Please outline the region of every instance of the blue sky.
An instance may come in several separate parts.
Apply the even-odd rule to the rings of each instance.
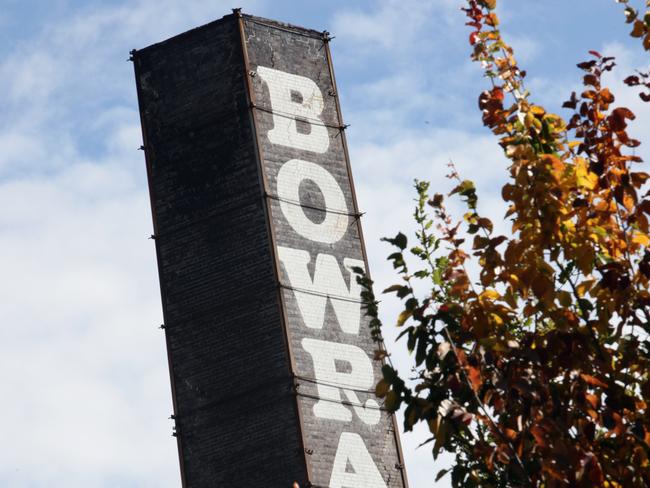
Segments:
[[[446,163],[453,159],[463,175],[477,181],[484,213],[491,214],[504,230],[499,192],[506,164],[494,139],[481,125],[476,99],[486,84],[479,67],[469,62],[468,34],[458,0],[292,1],[285,0],[215,1],[136,0],[132,1],[0,0],[0,250],[0,318],[0,383],[4,393],[0,408],[0,487],[180,487],[175,444],[168,417],[172,409],[163,334],[156,328],[162,319],[149,210],[139,122],[132,65],[126,61],[129,52],[227,14],[232,7],[243,7],[246,12],[331,32],[335,37],[332,47],[344,118],[351,126],[348,132],[352,163],[360,203],[372,271],[380,290],[393,281],[379,237],[410,228],[412,178],[431,179],[435,191],[447,191]],[[580,83],[576,63],[584,59],[589,48],[619,55],[621,69],[608,80],[619,94],[622,78],[649,63],[638,42],[628,39],[620,6],[612,0],[500,0],[503,29],[528,73],[532,98],[561,113],[560,104]],[[434,467],[428,448],[414,449],[426,434],[419,432],[402,436],[411,487],[432,487],[436,470],[447,462],[443,457]],[[648,134],[650,110],[630,91],[618,99],[637,113],[636,136]],[[387,297],[382,304],[387,324],[398,306]],[[394,347],[394,361],[408,372],[407,357]],[[389,348],[395,332],[388,329]],[[449,486],[445,478],[435,486]]]

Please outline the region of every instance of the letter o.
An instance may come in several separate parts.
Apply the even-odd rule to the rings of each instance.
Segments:
[[[277,176],[277,191],[282,212],[289,223],[296,232],[307,239],[318,242],[331,244],[340,240],[347,231],[349,218],[344,194],[336,180],[327,170],[312,162],[295,159],[282,164]],[[311,180],[318,186],[324,198],[326,215],[324,220],[319,223],[315,223],[306,216],[300,202],[299,190],[300,184],[303,180]]]

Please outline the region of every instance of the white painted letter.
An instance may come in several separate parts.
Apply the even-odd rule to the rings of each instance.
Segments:
[[[268,86],[273,114],[274,128],[268,132],[268,137],[271,143],[324,154],[329,148],[329,138],[327,129],[320,118],[324,105],[322,93],[316,84],[308,78],[265,67],[259,65],[257,72]],[[297,128],[297,119],[309,124],[309,133],[299,132]]]
[[[332,474],[330,479],[329,488],[386,488],[386,484],[368,451],[362,439],[358,434],[354,433],[343,432],[340,438],[333,466]],[[347,471],[348,464],[354,471]]]
[[[327,302],[329,297],[332,304],[341,329],[348,334],[359,334],[361,311],[360,297],[361,288],[356,279],[357,275],[352,272],[353,267],[364,268],[364,262],[344,257],[343,265],[350,275],[348,287],[335,257],[327,254],[317,254],[313,279],[309,276],[308,265],[311,259],[308,251],[278,246],[278,256],[283,265],[293,291],[304,322],[307,327],[313,329],[323,329]]]
[[[333,176],[327,170],[314,163],[295,159],[285,162],[277,174],[277,192],[283,214],[296,232],[302,236],[313,241],[331,244],[340,240],[346,232],[348,227],[348,212],[343,192]],[[306,216],[300,204],[299,188],[302,180],[311,180],[318,186],[323,196],[325,204],[325,219],[319,223],[315,223]]]
[[[374,375],[371,361],[363,350],[358,347],[351,345],[304,338],[301,345],[312,357],[317,385],[319,400],[314,406],[314,413],[316,417],[348,422],[352,421],[352,414],[348,408],[342,404],[339,390],[342,390],[355,412],[363,422],[369,425],[376,425],[380,419],[380,412],[378,403],[372,398],[367,399],[363,405],[354,390],[370,391],[374,385]],[[341,372],[337,371],[336,361],[348,364],[350,372]]]

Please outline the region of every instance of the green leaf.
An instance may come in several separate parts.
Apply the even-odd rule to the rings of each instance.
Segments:
[[[450,470],[448,469],[443,469],[438,472],[436,477],[435,479],[436,483],[438,481],[447,474]]]
[[[406,249],[407,245],[407,238],[403,233],[399,232],[394,238],[387,238],[385,237],[381,239],[382,241],[387,242],[401,249],[402,250]]]
[[[435,285],[439,285],[438,286],[442,285],[442,269],[438,268],[433,271],[432,275],[432,279]]]
[[[410,252],[416,256],[421,256],[425,254],[425,250],[418,246],[415,247],[411,248]]]
[[[390,386],[384,379],[380,380],[376,386],[375,393],[377,397],[382,398],[386,396],[390,388]]]
[[[418,301],[415,297],[410,297],[405,303],[405,309],[413,311],[414,310],[419,306],[419,302]]]
[[[417,344],[415,362],[416,360],[416,366],[420,366],[426,358],[426,352],[428,344],[426,334],[424,334],[424,337],[419,337]],[[423,334],[418,334],[421,335]]]
[[[350,268],[352,272],[358,275],[364,276],[365,274],[365,270],[362,268],[357,266],[353,266],[355,267]]]
[[[393,384],[398,378],[397,372],[389,365],[383,365],[382,368],[382,373],[383,377],[388,383]]]
[[[475,191],[475,187],[474,183],[470,180],[464,180],[450,192],[450,196],[451,195],[458,193],[462,195],[466,195],[470,193]]]

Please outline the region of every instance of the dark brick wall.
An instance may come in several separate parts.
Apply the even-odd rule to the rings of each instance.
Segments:
[[[184,485],[191,488],[216,487],[290,487],[293,480],[305,481],[307,477],[273,262],[250,111],[247,98],[242,49],[237,17],[230,16],[134,53],[134,59],[149,178],[164,315]]]
[[[382,479],[372,487],[402,488],[406,486],[392,416],[383,410],[371,426],[354,413],[347,422],[315,416],[314,409],[319,393],[313,358],[305,350],[303,339],[356,348],[371,359],[373,348],[366,319],[361,313],[359,334],[342,332],[333,304],[337,297],[329,296],[322,329],[308,329],[284,265],[278,258],[280,247],[310,252],[309,273],[313,274],[317,254],[334,256],[349,289],[351,277],[341,265],[346,258],[365,263],[365,254],[341,123],[326,41],[320,33],[250,16],[235,14],[133,53],[148,172],[179,449],[184,486],[193,488],[240,487],[289,488],[295,479],[303,486],[329,487],[337,446],[344,433],[360,435]],[[330,244],[310,240],[298,234],[285,217],[277,197],[277,175],[281,167],[293,158],[312,162],[329,172],[342,192],[351,218],[342,239]],[[261,66],[311,79],[324,95],[323,121],[328,127],[329,149],[323,154],[270,143],[268,132],[275,127],[268,87],[256,72]],[[307,179],[297,196],[306,216],[315,223],[323,219],[323,193]],[[355,391],[361,403],[378,401],[370,389]],[[381,364],[374,362],[371,373],[377,381]]]
[[[266,19],[246,17],[245,25],[246,43],[250,61],[250,70],[254,73],[261,66],[309,78],[317,84],[324,97],[324,109],[320,119],[328,126],[329,150],[321,154],[271,143],[267,134],[274,126],[270,95],[267,84],[258,76],[251,77],[257,109],[256,113],[264,171],[268,179],[270,195],[277,195],[277,174],[283,164],[293,159],[310,161],[325,169],[335,178],[345,197],[347,209],[350,214],[349,225],[343,238],[334,244],[314,242],[299,235],[285,218],[277,200],[270,201],[275,240],[275,245],[309,251],[311,257],[310,272],[313,276],[315,257],[321,252],[335,257],[346,280],[350,275],[341,267],[345,257],[365,262],[360,223],[357,217],[352,185],[336,99],[336,87],[329,68],[329,54],[323,34],[312,30],[300,29]],[[294,290],[288,288],[283,291],[290,340],[297,376],[306,379],[298,380],[299,403],[302,417],[305,447],[314,453],[307,457],[312,477],[311,481],[318,486],[328,486],[338,441],[343,432],[354,432],[361,435],[387,486],[391,488],[401,488],[405,486],[392,415],[382,410],[380,423],[368,426],[353,414],[353,420],[349,423],[315,417],[313,408],[318,398],[317,384],[312,359],[301,345],[303,339],[308,338],[360,347],[372,358],[375,347],[372,341],[366,317],[361,313],[360,333],[356,335],[342,332],[332,306],[333,297],[328,298],[323,328],[319,330],[306,328],[296,301]],[[323,206],[319,190],[305,185],[300,191],[300,203],[318,208]],[[317,222],[323,218],[318,210],[308,209],[304,212]],[[375,382],[381,377],[381,363],[374,361],[373,365]],[[289,280],[286,270],[280,266],[280,282],[287,287]],[[356,392],[362,403],[374,393]]]

